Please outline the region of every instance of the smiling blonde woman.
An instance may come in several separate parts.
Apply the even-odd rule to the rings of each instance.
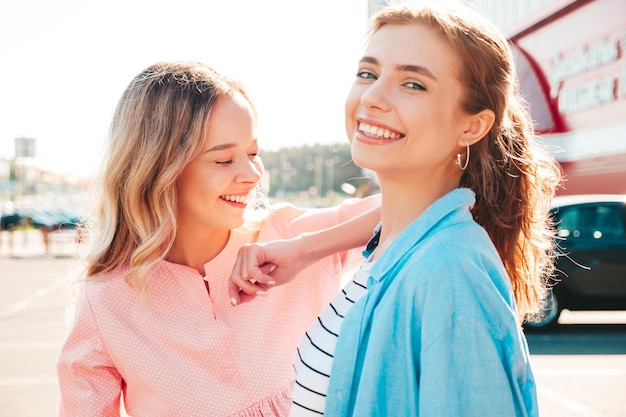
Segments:
[[[94,245],[87,259],[86,276],[76,302],[75,322],[61,352],[58,369],[61,397],[60,416],[77,417],[120,416],[122,393],[126,412],[133,416],[288,416],[293,383],[292,356],[301,334],[339,288],[341,275],[361,261],[359,245],[363,245],[380,219],[378,197],[347,200],[338,207],[305,210],[286,204],[268,205],[255,196],[264,171],[259,154],[254,106],[240,85],[206,65],[195,62],[165,62],[152,65],[137,75],[123,93],[113,118],[101,182],[101,191],[89,233]],[[234,309],[228,297],[228,279],[240,245],[297,236],[305,232],[333,227],[356,217],[343,232],[352,242],[320,242],[318,249],[341,250],[304,269],[302,279]]]

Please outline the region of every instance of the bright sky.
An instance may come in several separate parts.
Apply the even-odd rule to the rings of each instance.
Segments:
[[[161,60],[200,60],[212,65],[243,82],[258,107],[261,149],[274,150],[280,147],[345,142],[343,115],[344,98],[353,80],[366,26],[368,0],[345,0],[328,2],[284,0],[263,1],[257,0],[110,0],[97,2],[92,0],[21,0],[0,2],[0,77],[0,158],[13,158],[15,137],[36,138],[35,164],[40,168],[64,175],[90,176],[99,163],[111,115],[119,97],[132,78],[148,65]]]

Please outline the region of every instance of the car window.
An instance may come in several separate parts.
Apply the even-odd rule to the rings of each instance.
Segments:
[[[591,205],[559,208],[560,219],[558,236],[562,237],[576,239],[589,239],[624,238],[626,229],[621,213],[620,206],[616,205],[600,204],[598,205]]]
[[[620,211],[620,207],[616,206],[597,206],[597,225],[594,237],[599,238],[603,237],[606,238],[623,238],[625,230],[624,223]]]

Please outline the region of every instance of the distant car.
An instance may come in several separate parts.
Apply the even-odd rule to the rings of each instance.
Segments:
[[[0,231],[13,231],[22,224],[23,218],[20,214],[2,214],[0,217]]]
[[[525,327],[533,329],[546,329],[556,326],[562,310],[626,310],[626,195],[585,194],[579,195],[558,196],[554,198],[551,211],[557,224],[560,248],[556,263],[556,282],[548,296],[544,301],[544,308],[540,316],[533,321],[526,321]]]

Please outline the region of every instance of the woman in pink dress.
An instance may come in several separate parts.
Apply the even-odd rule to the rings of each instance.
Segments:
[[[74,324],[62,350],[57,368],[61,392],[60,416],[120,416],[122,407],[131,416],[287,416],[290,407],[293,378],[292,358],[301,335],[339,289],[341,276],[361,263],[361,249],[380,220],[379,196],[347,200],[335,208],[303,210],[287,204],[268,205],[256,192],[264,171],[258,152],[255,109],[241,85],[197,61],[153,64],[135,77],[124,92],[113,117],[102,173],[99,200],[89,229],[93,247],[87,257],[85,276],[76,301]],[[295,237],[312,231],[328,229],[327,237],[314,242],[317,248],[301,257],[301,263],[309,265],[294,282],[233,308],[241,295],[229,296],[228,280],[240,245]]]

